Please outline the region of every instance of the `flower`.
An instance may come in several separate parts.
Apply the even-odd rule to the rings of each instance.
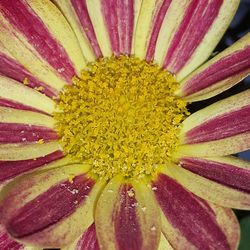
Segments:
[[[188,113],[187,104],[212,97],[233,86],[250,73],[250,34],[246,35],[226,50],[208,59],[228,26],[239,4],[237,0],[212,0],[208,1],[186,0],[53,0],[0,0],[0,162],[1,200],[0,206],[1,220],[0,248],[7,249],[29,247],[74,249],[117,249],[121,250],[188,249],[236,249],[239,241],[239,225],[231,208],[250,209],[250,164],[231,155],[250,149],[250,89],[213,104],[192,114]]]

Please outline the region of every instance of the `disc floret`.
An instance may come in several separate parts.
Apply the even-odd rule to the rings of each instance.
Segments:
[[[107,179],[111,178],[117,174],[121,174],[125,177],[140,177],[151,174],[156,171],[158,165],[169,161],[172,153],[178,145],[178,138],[180,125],[187,113],[186,102],[173,95],[178,84],[170,73],[161,69],[157,65],[143,61],[133,57],[122,56],[118,57],[104,58],[89,65],[87,69],[82,72],[80,78],[74,77],[72,86],[65,87],[57,107],[60,112],[55,113],[57,128],[61,137],[61,142],[65,152],[75,159],[90,164],[92,168],[92,172]]]

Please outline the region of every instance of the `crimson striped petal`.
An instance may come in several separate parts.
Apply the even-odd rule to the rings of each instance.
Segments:
[[[51,1],[47,0],[38,1],[30,0],[21,0],[13,1],[3,0],[0,4],[0,41],[3,46],[18,62],[15,66],[20,65],[18,73],[24,73],[23,70],[26,69],[40,81],[45,83],[55,89],[60,90],[66,83],[70,84],[73,76],[79,73],[84,66],[85,62],[80,50],[78,42],[68,23],[60,12]]]
[[[58,135],[57,134],[54,130],[48,128],[36,126],[29,125],[9,124],[4,123],[0,123],[0,144],[9,143],[32,142],[36,142],[40,140],[43,140],[43,142],[47,142],[52,140],[56,140],[58,139]]]
[[[125,54],[129,55],[133,53],[133,49],[134,31],[136,26],[136,22],[140,8],[141,2],[140,0],[86,0],[87,7],[97,38],[100,47],[102,52],[103,56],[110,56],[112,53],[116,55]]]
[[[180,90],[176,93],[182,96],[190,102],[202,100],[208,98],[220,93],[231,87],[250,74],[250,34],[245,35],[245,36],[230,47],[213,58],[195,71],[189,76],[181,82]]]
[[[93,207],[96,196],[100,188],[94,179],[85,174],[89,167],[81,165],[67,165],[67,166],[47,171],[29,175],[17,180],[14,184],[7,185],[3,192],[5,193],[5,197],[1,203],[1,221],[11,236],[23,242],[32,244],[36,246],[47,247],[62,247],[67,245],[80,235],[84,231],[88,228],[93,221]]]
[[[222,249],[237,249],[239,238],[239,226],[236,218],[231,210],[218,207],[199,198],[185,189],[173,179],[163,173],[159,173],[156,179],[153,181],[152,186],[157,200],[162,211],[162,229],[165,236],[173,247],[175,249],[209,249]]]
[[[87,61],[93,61],[97,58],[101,57],[102,53],[96,37],[96,35],[87,9],[86,0],[54,0],[54,1],[64,14],[71,25],[79,41],[83,54]]]
[[[36,77],[26,68],[14,57],[11,55],[1,42],[0,43],[0,73],[22,83],[26,83],[28,87],[40,89],[40,92],[50,97],[56,96],[58,95],[58,91],[54,88],[47,84],[41,81]]]
[[[22,104],[19,102],[18,102],[11,100],[3,98],[0,98],[0,106],[3,107],[7,107],[15,109],[31,111],[34,111],[40,113],[45,113],[41,111],[31,107],[28,105]]]
[[[32,125],[44,127],[52,129],[54,128],[54,119],[50,116],[36,112],[12,108],[4,107],[0,106],[0,123],[21,124]]]
[[[153,20],[151,29],[152,29],[148,43],[147,47],[146,60],[148,61],[152,61],[154,56],[157,41],[162,24],[166,14],[170,6],[171,2],[171,0],[164,0],[161,5],[156,5],[156,9],[152,18]]]
[[[64,250],[100,250],[96,234],[95,224],[93,223],[94,224],[90,225],[86,231],[72,244],[61,249]]]
[[[229,113],[226,110],[225,114],[220,115],[213,119],[207,121],[206,123],[202,124],[191,130],[186,134],[187,138],[187,143],[197,143],[220,139],[242,133],[250,131],[250,105],[247,105]]]
[[[33,171],[39,168],[43,168],[48,167],[49,164],[50,168],[52,166],[54,167],[58,165],[65,164],[65,163],[57,160],[61,159],[63,157],[63,153],[61,151],[57,151],[42,157],[37,158],[37,159],[26,160],[14,161],[0,161],[0,184],[5,182],[19,175],[21,175],[30,171]]]
[[[24,246],[16,242],[5,232],[4,228],[0,225],[0,249],[5,250],[23,250],[25,249]]]
[[[70,181],[66,181],[54,186],[45,192],[26,204],[20,209],[16,213],[7,223],[6,226],[8,230],[14,237],[18,238],[22,238],[34,234],[47,228],[66,216],[68,216],[75,211],[80,204],[84,202],[85,198],[89,193],[93,185],[94,184],[92,180],[88,179],[84,176],[78,176],[74,178],[73,184],[70,183]],[[78,193],[75,196],[71,195],[76,193],[74,192]],[[39,203],[38,207],[35,205]],[[47,216],[48,213],[51,216]]]
[[[232,208],[249,210],[250,206],[250,163],[234,157],[211,157],[207,158],[187,157],[182,157],[178,160],[180,161],[179,166],[174,166],[169,167],[169,175],[176,179],[180,183],[192,192],[204,199],[225,207],[230,207]]]
[[[167,0],[157,1],[157,3],[162,5],[162,10],[157,12],[157,18],[151,21],[154,25],[149,26],[149,31],[147,35],[145,48],[148,49],[148,59],[154,59],[157,63],[173,73],[175,72],[178,82],[190,73],[200,65],[209,57],[229,25],[235,13],[239,3],[239,1],[231,0],[227,1],[219,0],[206,0],[202,1],[196,0],[179,0],[171,1],[170,5],[167,8]],[[156,35],[157,37],[156,46],[152,42],[148,47],[148,41],[151,41]],[[141,29],[143,29],[143,24],[146,23],[142,21]],[[162,21],[160,29],[158,27]],[[158,29],[154,30],[153,31],[153,27]],[[155,25],[154,20],[157,20]]]
[[[146,0],[144,1],[138,1],[138,6],[139,8],[136,25],[134,43],[134,52],[135,56],[141,59],[146,59],[151,60],[152,55],[151,57],[152,52],[154,49],[154,45],[153,43],[158,34],[157,35],[158,27],[158,22],[156,21],[159,21],[159,25],[161,25],[161,18],[158,18],[157,14],[161,13],[161,5],[163,1],[150,0]],[[147,52],[148,42],[149,44],[149,51],[147,56]],[[151,31],[153,33],[151,38],[150,39],[150,35]],[[151,30],[154,26],[155,30]],[[169,2],[168,0],[166,1]]]
[[[226,155],[235,153],[246,150],[250,148],[250,90],[247,90],[239,94],[235,95],[213,104],[191,115],[183,122],[183,126],[181,132],[181,139],[183,144],[187,144],[179,147],[179,151],[177,154],[204,156]]]
[[[110,181],[99,198],[96,209],[95,215],[95,219],[97,235],[101,249],[120,249],[141,250],[139,249],[148,250],[157,249],[160,237],[160,218],[158,209],[152,196],[152,193],[150,189],[140,181],[140,183],[135,181],[129,182],[125,182],[122,177],[117,176]]]
[[[0,105],[3,106],[12,107],[18,109],[28,110],[35,111],[43,113],[52,114],[55,108],[55,104],[53,100],[33,89],[29,88],[25,85],[10,78],[0,75]]]
[[[245,162],[245,168],[241,168],[226,162],[216,161],[216,158],[206,159],[189,157],[180,159],[180,165],[184,168],[192,172],[221,184],[239,190],[243,192],[250,193],[250,162]]]
[[[99,246],[96,235],[95,224],[92,224],[85,232],[81,237],[77,244],[76,248],[74,249],[79,250],[98,250],[100,249]]]
[[[193,52],[201,42],[216,18],[219,14],[219,11],[222,6],[223,0],[202,1],[192,0],[186,10],[182,21],[172,40],[164,61],[164,67],[169,69],[171,72],[176,73],[180,71],[180,70],[190,58]],[[190,37],[190,34],[194,34]]]
[[[102,0],[102,8],[106,26],[109,34],[109,38],[111,43],[112,50],[115,55],[124,54],[131,54],[134,25],[134,0],[128,0],[124,1],[120,0]]]
[[[54,129],[54,121],[52,117],[47,115],[36,112],[5,107],[0,106],[0,161],[17,161],[34,159],[46,156],[57,151],[61,151],[61,146],[58,141],[58,135]],[[36,100],[35,96],[30,95],[30,102],[34,101],[34,103],[40,99]],[[28,98],[28,95],[23,99]],[[20,97],[21,99],[24,97]]]

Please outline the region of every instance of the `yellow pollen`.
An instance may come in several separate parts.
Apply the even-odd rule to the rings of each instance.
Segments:
[[[23,80],[23,84],[25,85],[29,85],[29,80],[26,76]]]
[[[40,139],[36,142],[39,144],[44,144],[44,140],[42,139]]]
[[[130,197],[134,197],[134,195],[135,195],[133,190],[131,189],[127,191],[128,196]]]
[[[73,181],[75,177],[75,175],[71,174],[70,174],[68,178],[69,182],[72,183],[73,183]]]
[[[44,89],[44,87],[41,86],[33,88],[38,91],[43,91]]]
[[[173,95],[178,85],[173,76],[167,71],[161,69],[156,65],[133,57],[121,56],[119,57],[104,58],[88,65],[87,69],[82,72],[80,78],[74,77],[72,86],[65,87],[58,102],[57,111],[54,115],[57,122],[56,127],[61,137],[60,141],[66,154],[77,160],[90,164],[92,173],[96,174],[100,177],[109,179],[118,174],[128,178],[133,177],[139,178],[154,173],[159,165],[169,162],[172,153],[178,145],[178,138],[180,125],[188,113],[185,102]]]

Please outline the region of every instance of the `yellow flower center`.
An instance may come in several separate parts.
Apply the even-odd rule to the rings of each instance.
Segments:
[[[61,137],[61,142],[65,153],[73,158],[91,165],[92,172],[104,178],[109,179],[120,173],[125,177],[134,177],[138,178],[155,173],[158,165],[169,162],[172,153],[178,145],[179,126],[187,113],[186,102],[173,95],[178,85],[172,75],[167,71],[160,69],[157,65],[151,64],[133,57],[121,56],[101,59],[89,65],[87,69],[81,72],[81,78],[74,77],[72,86],[66,86],[60,96],[60,100],[57,107],[59,111],[54,114],[57,123],[56,127]]]

